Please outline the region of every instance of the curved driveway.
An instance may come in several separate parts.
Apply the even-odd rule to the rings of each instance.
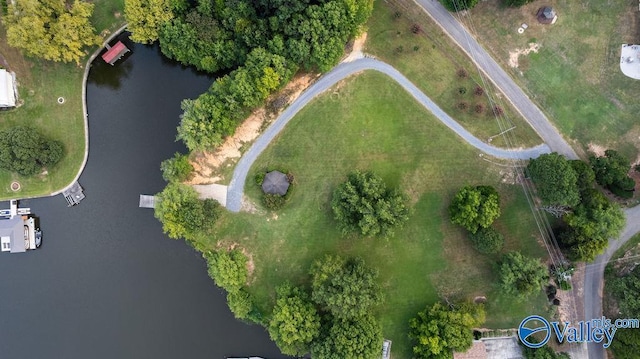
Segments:
[[[552,152],[549,146],[544,144],[529,149],[517,150],[510,150],[498,148],[487,144],[476,138],[448,115],[404,76],[393,67],[383,62],[369,58],[362,58],[354,61],[340,64],[331,71],[322,76],[322,78],[311,86],[282,113],[256,141],[246,153],[242,156],[235,169],[227,191],[227,209],[233,212],[238,212],[241,208],[244,186],[249,169],[260,154],[295,115],[299,111],[314,98],[341,80],[355,73],[367,70],[373,70],[381,72],[389,76],[399,84],[422,105],[430,111],[443,123],[469,144],[486,153],[495,157],[513,159],[522,159],[537,158],[540,154]]]
[[[424,10],[471,58],[486,76],[495,84],[536,131],[539,135],[553,150],[571,159],[577,159],[578,157],[571,147],[548,120],[544,114],[511,78],[479,44],[459,22],[436,0],[415,0]],[[610,241],[610,245],[604,254],[596,258],[595,262],[591,264],[585,274],[584,291],[584,318],[578,318],[587,320],[602,317],[602,293],[604,285],[604,269],[614,252],[636,233],[640,232],[640,206],[634,208],[625,210],[626,220],[626,225],[619,239]],[[605,359],[605,351],[601,345],[588,345],[588,359]]]

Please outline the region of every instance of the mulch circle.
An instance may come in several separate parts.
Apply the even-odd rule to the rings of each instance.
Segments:
[[[15,191],[19,191],[21,188],[21,186],[19,182],[15,181],[13,182],[12,182],[10,186],[11,190],[15,192]]]

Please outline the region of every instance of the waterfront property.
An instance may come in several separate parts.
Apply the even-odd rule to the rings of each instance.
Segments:
[[[26,216],[14,216],[8,219],[0,220],[0,246],[1,252],[20,253],[38,248],[40,243],[41,233],[35,226],[35,219],[32,217],[24,215]]]

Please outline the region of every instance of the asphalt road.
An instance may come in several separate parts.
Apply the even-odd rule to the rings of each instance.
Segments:
[[[448,10],[447,11],[437,0],[415,0],[454,41],[465,51],[492,83],[499,88],[512,104],[551,149],[571,159],[578,159],[577,154],[557,130],[548,120],[544,114],[511,78],[479,44]]]
[[[501,158],[522,159],[537,158],[540,154],[552,152],[548,146],[543,144],[529,149],[510,150],[494,147],[476,138],[448,115],[404,76],[391,66],[383,62],[370,58],[363,58],[350,62],[342,63],[324,75],[315,83],[311,86],[282,113],[256,141],[246,153],[242,156],[235,169],[227,191],[227,209],[233,212],[239,212],[241,208],[244,186],[249,169],[260,154],[295,115],[314,98],[341,80],[355,73],[367,70],[373,70],[381,72],[389,76],[397,82],[422,105],[430,111],[443,123],[469,144],[489,155]]]
[[[501,90],[514,106],[536,131],[541,138],[555,151],[571,159],[577,159],[578,157],[571,147],[541,111],[509,76],[488,54],[458,21],[437,0],[415,0],[472,59],[490,80]],[[604,268],[615,252],[619,248],[635,234],[640,232],[640,206],[625,210],[626,218],[626,225],[619,239],[611,241],[607,251],[596,259],[593,263],[588,265],[585,275],[584,290],[584,318],[579,318],[587,320],[602,317],[602,293],[604,285]],[[590,344],[587,346],[589,359],[605,359],[606,355],[602,345]]]

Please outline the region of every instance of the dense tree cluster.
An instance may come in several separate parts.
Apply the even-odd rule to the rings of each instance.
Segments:
[[[640,317],[640,298],[637,293],[640,293],[640,267],[637,267],[627,275],[613,278],[607,282],[607,291],[616,299],[621,317],[632,318]]]
[[[178,132],[178,138],[183,140],[190,150],[202,150],[220,144],[223,138],[232,134],[240,120],[244,119],[251,109],[263,102],[267,96],[287,82],[299,67],[324,71],[329,69],[342,57],[347,40],[356,35],[371,13],[373,5],[373,0],[326,0],[318,2],[309,0],[222,0],[218,1],[206,0],[189,1],[185,0],[126,0],[125,12],[133,40],[145,43],[159,40],[163,54],[186,65],[192,65],[201,70],[212,72],[236,69],[216,82],[209,91],[195,100],[185,100],[183,104],[184,113]]]
[[[385,236],[393,234],[393,228],[403,224],[408,218],[408,209],[405,204],[405,198],[399,191],[387,188],[382,178],[369,171],[365,172],[356,171],[348,175],[347,181],[338,186],[333,195],[332,206],[334,215],[344,233],[354,231],[366,236],[373,236],[380,235]]]
[[[309,352],[311,348],[311,344],[318,336],[320,332],[320,317],[309,297],[302,289],[285,284],[277,288],[277,300],[268,326],[268,330],[271,337],[283,353],[289,355],[301,356]]]
[[[470,9],[476,6],[479,1],[480,0],[440,0],[440,1],[447,10],[455,12]]]
[[[375,358],[380,356],[383,340],[381,327],[376,318],[369,314],[363,314],[362,316],[346,319],[334,318],[326,324],[322,330],[323,335],[313,343],[311,353],[312,358],[317,359],[352,359]]]
[[[165,181],[170,182],[175,181],[180,182],[188,180],[192,174],[193,170],[193,167],[189,161],[188,156],[179,153],[175,153],[173,157],[162,162],[161,165],[162,176]]]
[[[64,0],[21,0],[10,2],[7,13],[3,18],[7,33],[7,41],[9,45],[24,50],[27,55],[42,58],[47,60],[79,63],[86,54],[83,50],[85,46],[91,46],[100,44],[101,38],[95,34],[95,30],[90,21],[94,7],[92,3],[76,0],[70,5]]]
[[[594,172],[597,183],[610,190],[615,194],[624,198],[632,198],[635,185],[635,181],[628,176],[631,166],[630,161],[615,150],[606,150],[604,156],[599,157],[591,156],[589,160]]]
[[[362,259],[356,258],[348,260],[338,256],[326,256],[321,260],[316,261],[312,266],[310,272],[312,279],[311,283],[313,300],[335,317],[340,318],[348,318],[362,316],[381,303],[382,298],[377,280],[378,272],[367,267]]]
[[[580,196],[577,183],[578,180],[576,172],[569,161],[564,157],[555,152],[550,154],[544,154],[530,161],[527,167],[527,173],[536,185],[537,193],[543,203],[557,205],[572,207],[576,205],[580,202]]]
[[[527,257],[518,252],[510,252],[504,256],[499,266],[500,284],[502,290],[506,293],[517,297],[524,298],[538,291],[548,279],[548,270],[539,260]]]
[[[220,216],[221,210],[219,203],[213,199],[200,200],[194,189],[188,186],[175,182],[168,184],[162,192],[157,195],[157,201],[155,209],[155,216],[163,225],[164,232],[171,238],[185,238],[197,232],[206,231],[210,230],[218,217]]]
[[[46,138],[33,128],[21,126],[17,126],[0,131],[0,168],[26,176],[31,176],[41,171],[43,167],[52,166],[59,162],[64,154],[62,143],[58,141]]]
[[[466,303],[453,307],[448,307],[438,302],[418,313],[417,317],[411,319],[409,336],[414,340],[415,344],[413,348],[414,358],[421,359],[451,359],[453,351],[465,352],[472,346],[473,336],[473,328],[481,325],[485,319],[484,308],[480,305]]]
[[[497,191],[491,186],[465,186],[455,195],[449,208],[449,212],[452,223],[460,225],[472,233],[476,233],[480,229],[487,228],[500,216],[499,195]]]
[[[607,247],[609,239],[617,237],[624,226],[625,221],[624,214],[618,205],[609,201],[605,196],[594,188],[594,180],[598,178],[598,170],[594,170],[587,164],[578,160],[569,161],[557,153],[543,155],[536,159],[531,160],[527,168],[527,172],[536,186],[538,195],[545,204],[564,207],[567,211],[563,218],[567,226],[561,230],[559,237],[559,243],[568,253],[573,260],[591,261]],[[607,163],[607,158],[592,158],[592,164],[597,164]],[[602,165],[601,171],[607,173],[616,171],[606,169],[607,165]],[[614,162],[619,162],[616,155],[608,151],[611,158],[616,158]],[[619,171],[626,176],[628,169]],[[600,177],[607,177],[601,172]]]
[[[636,329],[627,329],[619,328],[615,334],[615,339],[611,344],[610,348],[616,359],[637,359],[640,352],[640,330]]]
[[[553,348],[547,345],[541,347],[536,349],[530,348],[526,346],[521,344],[523,354],[525,359],[571,359],[570,354],[563,352],[555,352]],[[536,341],[535,338],[531,340]]]
[[[507,6],[515,7],[519,7],[524,5],[533,1],[534,0],[502,0],[502,3]]]

